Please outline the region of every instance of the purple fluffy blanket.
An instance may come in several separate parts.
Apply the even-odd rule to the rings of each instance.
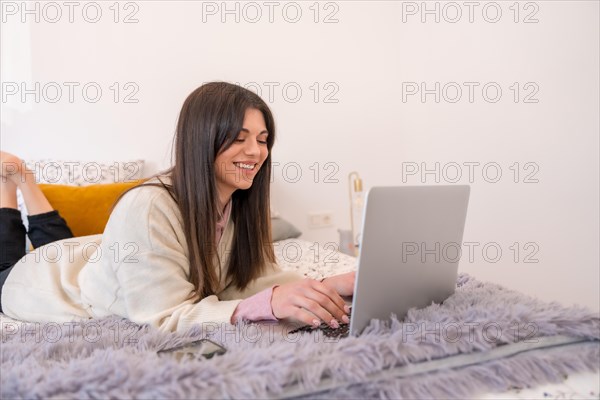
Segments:
[[[79,323],[20,324],[6,319],[2,320],[0,397],[4,399],[25,398],[284,398],[294,397],[353,398],[457,398],[474,397],[479,393],[560,381],[569,373],[600,370],[600,316],[588,309],[543,302],[495,284],[480,282],[465,274],[460,274],[455,294],[441,305],[435,304],[420,310],[414,309],[402,320],[373,321],[361,336],[338,339],[328,338],[319,333],[289,334],[280,325],[199,325],[184,334],[169,334],[116,317]],[[156,350],[188,342],[203,337],[210,337],[228,348],[224,355],[180,361],[170,357],[157,357]]]

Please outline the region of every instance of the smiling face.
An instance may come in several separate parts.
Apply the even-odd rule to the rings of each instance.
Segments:
[[[235,190],[240,189],[244,190],[250,188],[257,173],[268,156],[267,138],[268,134],[264,118],[262,112],[253,108],[248,108],[245,113],[242,130],[239,132],[238,136],[231,146],[217,155],[215,162],[216,183],[222,207],[225,205]]]

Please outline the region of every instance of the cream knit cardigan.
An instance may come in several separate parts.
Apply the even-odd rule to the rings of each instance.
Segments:
[[[228,259],[233,237],[234,226],[232,220],[228,220],[218,246],[218,253],[221,260],[220,269],[216,274],[221,278],[218,293],[201,299],[193,294],[193,286],[189,281],[189,255],[182,227],[182,218],[173,200],[164,188],[149,186],[132,190],[125,195],[113,210],[103,234],[62,240],[41,247],[29,253],[16,264],[3,286],[1,302],[4,313],[13,318],[33,322],[63,322],[115,315],[123,317],[140,324],[148,323],[164,331],[184,331],[194,324],[212,323],[229,323],[232,315],[241,300],[274,285],[302,279],[297,273],[283,271],[275,264],[269,264],[265,275],[251,282],[245,290],[239,291],[226,279]]]

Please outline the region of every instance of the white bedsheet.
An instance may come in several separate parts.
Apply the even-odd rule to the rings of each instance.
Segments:
[[[532,388],[522,389],[515,389],[500,393],[491,393],[481,396],[480,399],[485,400],[516,399],[600,399],[600,372],[588,372],[575,374],[567,377],[562,383],[541,385]]]

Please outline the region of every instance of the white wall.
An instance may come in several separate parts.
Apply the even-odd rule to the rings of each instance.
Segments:
[[[3,44],[7,36],[31,45],[31,65],[25,52],[14,55],[4,43],[2,48],[3,84],[20,81],[29,64],[33,82],[56,82],[65,89],[59,102],[49,103],[50,91],[36,103],[33,95],[27,95],[23,104],[18,94],[3,98],[1,147],[30,159],[50,157],[89,160],[146,159],[148,174],[169,166],[170,145],[179,108],[188,93],[205,81],[224,80],[248,85],[256,81],[273,110],[280,130],[273,157],[276,162],[273,195],[274,207],[303,231],[305,239],[323,242],[337,241],[336,227],[348,228],[347,173],[358,169],[367,188],[377,185],[452,183],[454,162],[463,167],[459,183],[471,183],[472,189],[464,241],[478,243],[473,257],[463,256],[461,269],[481,279],[491,280],[541,298],[600,309],[599,288],[599,7],[596,1],[542,1],[517,3],[519,12],[516,23],[514,2],[476,2],[470,23],[468,4],[428,2],[426,8],[440,11],[439,24],[433,14],[421,15],[422,2],[386,2],[342,1],[319,4],[319,23],[315,23],[314,2],[278,3],[269,21],[269,5],[258,1],[262,15],[254,24],[257,8],[243,3],[227,2],[228,9],[240,8],[238,23],[235,14],[222,14],[222,2],[147,2],[120,3],[119,23],[115,23],[111,2],[98,3],[103,15],[97,23],[86,22],[82,14],[85,1],[78,4],[70,24],[67,6],[61,3],[62,19],[52,24],[56,10],[39,2],[40,22],[22,11],[21,2],[3,2]],[[315,230],[308,229],[307,214],[314,211],[333,211],[335,227]],[[406,93],[412,82],[432,90],[439,81],[441,99],[437,104],[432,93],[424,98]],[[401,175],[414,164],[445,171],[437,183],[433,175]],[[104,92],[95,104],[82,97],[81,87],[94,81]],[[495,92],[492,86],[484,99],[481,88],[489,82],[503,91],[497,102],[490,101]],[[482,174],[482,165],[499,167],[502,175],[497,183],[487,182],[496,176],[493,168]],[[71,104],[65,82],[79,82]],[[133,104],[122,101],[131,88],[139,88]],[[118,81],[121,96],[115,104],[110,86]],[[450,101],[456,94],[452,81],[462,88],[462,97],[455,104]],[[495,254],[491,245],[503,250],[499,262],[489,261]],[[124,16],[132,12],[138,23],[122,23]],[[478,163],[469,182],[467,163]],[[94,5],[87,5],[87,19],[94,19]],[[298,22],[291,24],[297,7],[303,12]],[[300,87],[303,95],[294,103],[294,87]],[[299,165],[303,176],[295,183],[295,166]],[[338,183],[326,183],[324,177],[331,172]],[[475,86],[472,102],[465,82]],[[28,26],[31,36],[14,34]],[[463,13],[459,21],[452,23],[457,10]],[[515,102],[514,82],[518,82],[519,95]],[[537,263],[523,262],[530,253]],[[323,23],[326,15],[338,22]],[[315,181],[315,162],[321,172]],[[487,260],[481,248],[488,243]],[[287,100],[281,91],[288,84]],[[315,81],[320,91],[315,101]],[[520,250],[516,261],[514,242]],[[276,87],[270,99],[269,85]],[[502,14],[493,24],[498,8]]]

